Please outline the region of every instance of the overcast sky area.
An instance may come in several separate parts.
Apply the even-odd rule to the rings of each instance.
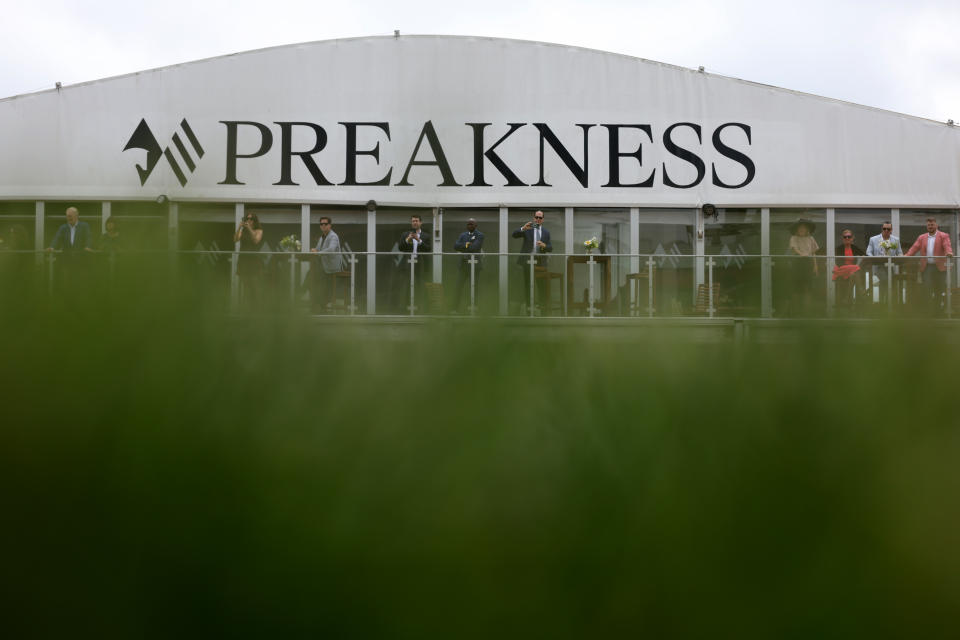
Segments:
[[[122,0],[7,0],[0,28],[0,98],[50,88],[59,80],[65,85],[246,50],[301,42],[394,33],[472,35],[543,41],[599,49],[692,68],[703,65],[706,71],[939,120],[960,120],[960,0],[818,0],[796,1],[616,0],[495,0],[466,4],[428,0],[368,0],[351,3],[320,0],[167,0],[145,3]]]

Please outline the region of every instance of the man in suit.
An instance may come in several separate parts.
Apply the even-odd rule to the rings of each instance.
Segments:
[[[410,220],[411,228],[401,234],[398,244],[398,248],[401,252],[410,254],[410,258],[402,260],[399,265],[401,289],[404,293],[401,299],[401,307],[409,312],[410,296],[410,260],[414,260],[413,268],[415,293],[415,305],[422,314],[426,310],[423,303],[425,299],[424,290],[424,283],[425,263],[431,251],[430,234],[422,229],[422,220],[420,215],[414,213]]]
[[[338,235],[333,231],[331,219],[325,216],[320,218],[321,235],[316,246],[310,251],[320,254],[319,258],[312,268],[314,288],[311,295],[314,308],[320,308],[321,312],[327,308],[331,302],[330,298],[333,288],[335,274],[344,270],[344,262]]]
[[[931,217],[926,220],[927,233],[920,235],[911,247],[904,255],[909,256],[918,255],[926,256],[926,260],[921,260],[919,266],[931,311],[934,316],[941,313],[941,302],[946,286],[946,259],[953,257],[949,234],[938,230],[936,219]]]
[[[79,299],[89,265],[88,260],[89,255],[92,250],[92,233],[88,223],[79,220],[79,213],[77,207],[68,207],[65,212],[66,222],[59,227],[47,251],[52,252],[56,251],[60,252],[55,271],[57,285],[60,294],[71,302]]]
[[[466,224],[467,230],[460,234],[454,246],[455,251],[466,254],[462,260],[459,268],[458,279],[453,302],[453,311],[459,312],[461,299],[463,290],[468,287],[471,275],[471,256],[476,261],[473,266],[475,300],[479,295],[478,283],[479,279],[479,271],[482,267],[479,258],[484,240],[484,234],[477,229],[477,221],[471,217]]]
[[[65,256],[73,256],[82,251],[92,251],[91,244],[92,235],[89,225],[85,222],[79,220],[78,208],[70,207],[65,210],[66,222],[59,227],[47,251],[63,251]]]
[[[881,228],[881,233],[870,238],[866,252],[867,256],[879,258],[902,256],[903,252],[899,238],[892,235],[892,222],[883,222]],[[885,305],[887,301],[887,291],[888,269],[885,260],[876,261],[872,268],[872,274],[879,279],[880,302]],[[897,273],[898,266],[892,266],[893,273]]]
[[[539,210],[534,213],[533,220],[526,222],[523,226],[512,233],[513,238],[523,238],[521,253],[535,256],[535,263],[537,267],[547,268],[547,258],[546,253],[552,252],[552,247],[549,230],[544,227],[544,212]],[[521,269],[524,294],[527,305],[531,305],[529,280],[530,272],[529,258],[525,255],[521,255],[517,262]],[[538,296],[543,297],[542,291]]]

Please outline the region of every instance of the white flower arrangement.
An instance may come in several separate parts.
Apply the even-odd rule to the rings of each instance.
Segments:
[[[881,248],[885,250],[885,252],[898,249],[898,241],[892,240],[881,240],[879,244]]]
[[[591,238],[584,241],[583,245],[585,249],[588,253],[599,248],[599,242],[596,236]]]
[[[298,252],[302,250],[302,245],[296,234],[291,234],[281,239],[280,244],[281,250],[289,252],[296,251]]]

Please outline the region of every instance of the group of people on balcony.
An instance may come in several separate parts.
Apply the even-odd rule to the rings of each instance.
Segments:
[[[835,284],[837,306],[844,312],[851,312],[856,302],[864,297],[864,268],[869,269],[870,281],[878,284],[880,303],[886,303],[890,273],[885,258],[925,256],[927,260],[916,260],[916,269],[923,286],[922,302],[934,316],[943,312],[946,283],[947,259],[953,257],[950,235],[939,230],[937,219],[928,217],[925,229],[905,252],[889,221],[882,223],[879,234],[870,237],[865,250],[854,242],[854,233],[849,229],[842,230],[839,244],[835,249],[831,278]],[[789,316],[804,316],[810,308],[814,290],[823,267],[824,253],[814,237],[816,223],[801,218],[792,226],[788,249],[795,258],[791,260],[791,288]],[[67,271],[76,267],[77,257],[97,251],[113,254],[121,248],[121,235],[114,218],[106,219],[103,232],[96,241],[90,226],[80,219],[77,207],[68,207],[65,212],[66,221],[58,228],[46,251],[61,252],[67,263]],[[411,284],[414,288],[413,306],[425,310],[425,261],[417,258],[432,251],[431,235],[423,229],[421,216],[414,214],[410,220],[410,228],[401,234],[395,247],[409,258],[399,261],[400,304],[409,309]],[[318,255],[307,286],[316,310],[332,299],[335,277],[349,269],[340,240],[328,215],[319,219],[321,234],[311,252]],[[239,244],[237,271],[246,296],[255,304],[261,295],[263,262],[256,254],[264,243],[263,228],[256,214],[247,213],[232,238]],[[472,288],[476,299],[482,262],[476,257],[483,249],[484,235],[472,217],[453,245],[454,250],[464,254],[452,293],[452,309],[457,310],[464,306],[465,292]],[[547,253],[552,251],[550,232],[544,225],[544,212],[537,210],[532,219],[513,231],[511,236],[522,240],[521,255],[516,262],[522,275],[526,274],[533,259],[535,268],[542,267]],[[21,225],[14,225],[1,236],[0,249],[27,250],[27,232]],[[538,302],[530,300],[530,286],[522,286],[527,305]],[[891,270],[899,275],[902,260]]]
[[[861,265],[864,258],[869,258],[870,278],[877,278],[881,303],[887,303],[888,280],[891,270],[899,274],[899,263],[888,269],[887,258],[925,256],[926,260],[913,261],[923,283],[922,303],[928,305],[928,311],[936,317],[943,314],[945,304],[947,259],[954,257],[949,234],[939,230],[936,219],[929,216],[926,220],[926,233],[920,234],[907,251],[903,251],[900,239],[892,235],[893,227],[890,222],[883,222],[880,233],[870,238],[865,251],[854,243],[854,232],[848,228],[841,231],[841,242],[835,249],[835,262],[831,276],[836,288],[836,303],[843,313],[851,313],[857,300],[864,295]],[[793,282],[790,316],[802,316],[809,309],[814,286],[819,275],[822,252],[813,235],[816,226],[812,221],[801,219],[792,226],[789,247],[791,253],[799,258],[792,261]]]

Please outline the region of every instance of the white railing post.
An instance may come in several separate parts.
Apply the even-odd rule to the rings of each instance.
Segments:
[[[529,290],[530,294],[529,299],[529,313],[530,317],[534,317],[535,303],[535,269],[536,259],[532,254],[529,259],[530,270],[529,283]]]
[[[355,315],[356,310],[357,308],[355,302],[355,288],[356,280],[355,267],[357,260],[354,253],[349,253],[348,262],[350,266],[350,300],[349,311],[350,315]]]
[[[708,317],[713,318],[715,314],[714,299],[714,290],[713,286],[714,278],[714,270],[713,272],[714,263],[713,256],[707,259],[708,275]]]
[[[588,256],[588,314],[590,318],[594,318],[595,312],[594,301],[595,297],[594,280],[594,267],[596,263],[593,255],[591,252]]]
[[[477,263],[476,255],[471,254],[469,258],[470,272],[470,304],[469,311],[470,315],[476,315],[477,308],[476,301],[476,296],[475,267]],[[458,307],[459,305],[459,294],[458,292]]]
[[[417,254],[411,254],[409,261],[410,267],[410,288],[409,311],[409,315],[411,316],[415,315],[415,267],[417,258]]]
[[[654,276],[655,262],[653,256],[649,255],[647,260],[648,280],[648,317],[654,317]]]

